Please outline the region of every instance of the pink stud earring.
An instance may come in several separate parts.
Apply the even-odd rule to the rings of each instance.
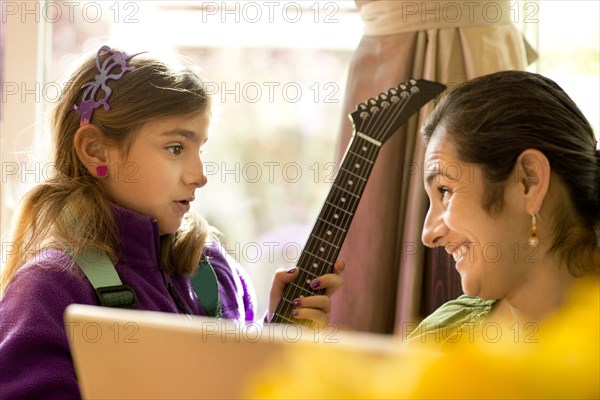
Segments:
[[[103,177],[107,176],[108,172],[108,167],[105,165],[101,165],[96,167],[96,170],[98,177]]]

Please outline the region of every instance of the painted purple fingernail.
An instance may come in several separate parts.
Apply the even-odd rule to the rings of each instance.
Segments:
[[[312,282],[310,286],[313,288],[318,288],[320,285],[320,281],[318,280],[316,280]]]
[[[295,272],[296,271],[296,267],[295,267],[288,269],[287,272],[288,273],[290,274]]]
[[[301,300],[299,299],[295,299],[293,302],[293,306],[296,307],[300,307],[301,305]]]
[[[291,314],[294,316],[297,316],[299,312],[298,310],[294,309]]]

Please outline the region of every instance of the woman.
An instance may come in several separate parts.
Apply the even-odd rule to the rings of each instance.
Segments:
[[[322,346],[312,349],[290,348],[287,355],[257,378],[250,394],[263,398],[400,398],[404,399],[561,398],[600,398],[600,246],[600,156],[590,124],[563,90],[551,80],[529,72],[505,71],[480,77],[455,87],[438,103],[422,130],[425,140],[425,187],[431,202],[421,238],[428,247],[441,247],[454,256],[466,296],[445,304],[416,328],[407,347],[396,346],[398,353],[382,350],[375,355],[358,346]],[[318,379],[319,385],[305,385]]]
[[[600,211],[600,161],[593,130],[581,112],[564,91],[550,79],[528,72],[504,71],[474,79],[449,91],[435,108],[422,129],[426,146],[425,165],[425,187],[431,202],[421,238],[427,247],[443,247],[455,260],[465,295],[444,305],[425,320],[411,335],[412,339],[440,338],[451,341],[479,322],[506,321],[510,326],[525,329],[544,319],[562,304],[573,283],[580,277],[597,273],[600,265],[599,233]]]

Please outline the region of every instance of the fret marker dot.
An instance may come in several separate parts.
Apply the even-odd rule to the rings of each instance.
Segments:
[[[320,249],[320,252],[324,252],[324,247],[320,247],[319,251]]]
[[[357,169],[360,168],[360,164],[356,163],[358,164],[355,164],[355,168]]]
[[[311,282],[310,278],[309,280],[308,278],[306,281],[307,284],[310,284]]]
[[[334,214],[334,219],[338,219],[339,215],[338,214]]]
[[[329,237],[332,233],[329,229],[326,233]]]
[[[342,199],[341,197],[341,202],[345,202],[346,200],[347,199],[343,197]]]
[[[353,185],[353,181],[351,180],[349,180],[348,183],[348,185]]]
[[[363,146],[362,149],[362,151],[367,151],[367,147],[365,146]]]
[[[318,266],[318,264],[317,263],[313,263],[313,268],[317,268]]]

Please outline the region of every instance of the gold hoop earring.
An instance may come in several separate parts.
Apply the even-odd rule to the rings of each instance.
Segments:
[[[530,247],[537,248],[539,244],[539,240],[537,236],[537,217],[539,217],[536,213],[532,213],[531,235],[528,240],[528,244]]]

